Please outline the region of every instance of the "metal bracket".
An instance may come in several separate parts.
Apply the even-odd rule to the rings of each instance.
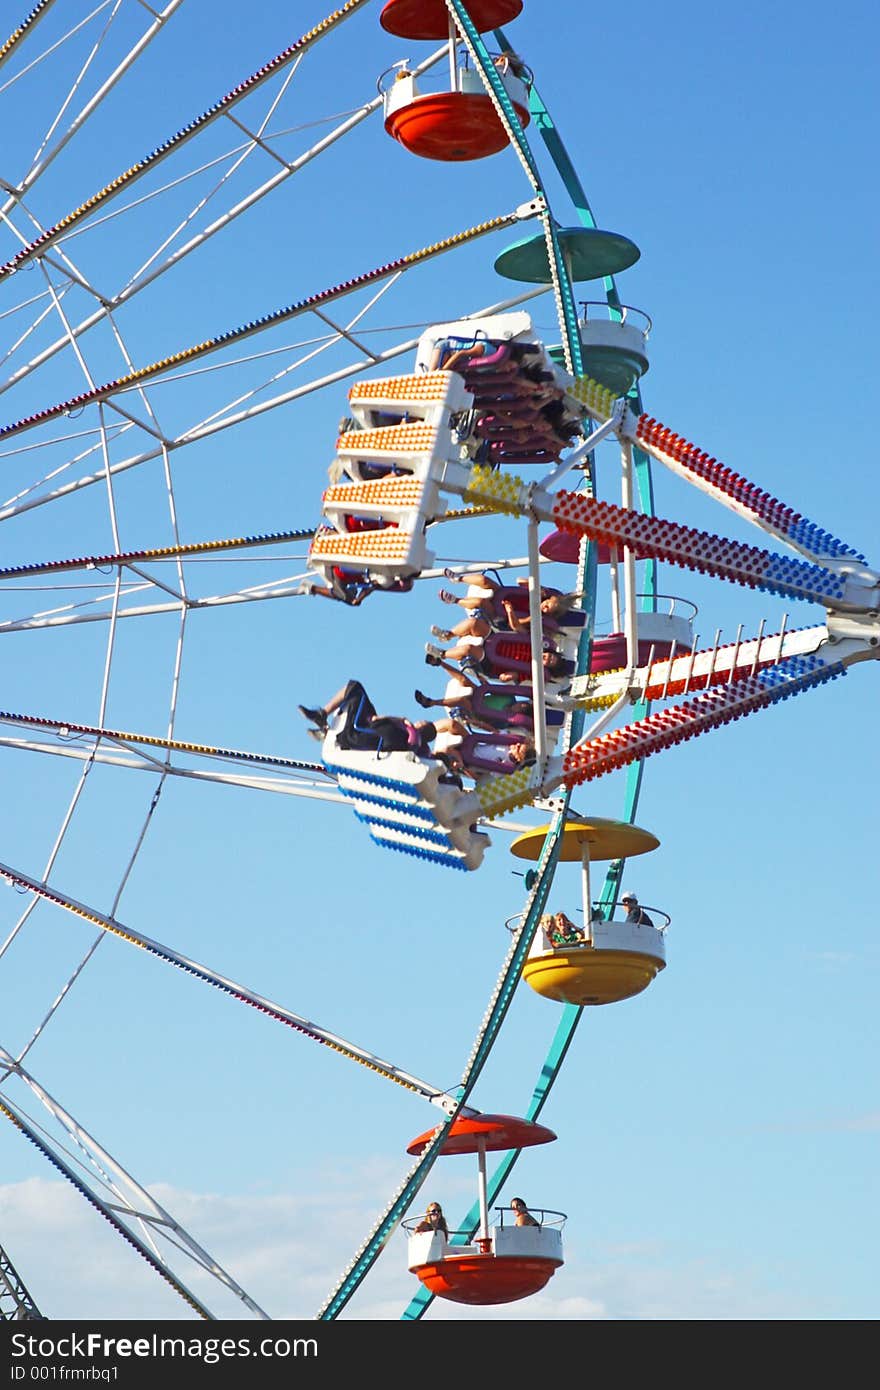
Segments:
[[[538,195],[528,201],[519,205],[515,210],[515,216],[520,220],[526,220],[548,213],[548,207],[545,199],[542,196]]]

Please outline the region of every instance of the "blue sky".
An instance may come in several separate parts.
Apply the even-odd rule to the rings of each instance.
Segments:
[[[667,968],[641,997],[585,1013],[542,1118],[558,1141],[523,1154],[506,1193],[567,1213],[565,1264],[540,1296],[482,1311],[435,1302],[429,1320],[851,1320],[877,1317],[877,1043],[876,666],[864,662],[841,680],[648,761],[636,820],[662,842],[623,881],[671,916]],[[617,280],[619,297],[652,317],[645,410],[880,564],[872,402],[877,363],[875,8],[843,0],[831,24],[815,4],[791,14],[749,2],[717,14],[693,3],[602,11],[529,0],[507,35],[530,65],[601,225],[633,238],[642,257]],[[0,862],[39,880],[63,828],[50,884],[446,1089],[456,1087],[510,941],[505,926],[526,895],[502,825],[478,873],[455,874],[377,849],[348,809],[329,802],[169,776],[150,816],[157,775],[97,763],[72,809],[81,763],[1,743]],[[223,1264],[273,1318],[312,1318],[410,1167],[405,1145],[436,1120],[433,1107],[113,937],[102,942],[26,1057],[26,1069]],[[512,151],[474,165],[418,161],[389,139],[375,114],[113,313],[121,344],[105,321],[6,389],[13,374],[95,306],[57,263],[47,273],[60,302],[23,338],[49,291],[39,268],[1,282],[3,424],[226,331],[518,206],[530,191]],[[358,675],[382,707],[412,714],[430,625],[447,619],[432,580],[403,597],[375,596],[358,610],[298,597],[191,610],[184,629],[175,611],[119,620],[106,679],[104,726],[164,735],[174,694],[176,738],[310,761],[317,751],[296,711]],[[324,18],[320,6],[187,1],[9,217],[22,236],[49,227]],[[185,542],[314,526],[350,377],[170,451],[176,519]],[[187,1317],[191,1314],[9,1124],[0,1127],[0,1240],[46,1315],[55,1319]],[[215,123],[63,244],[71,267],[109,299],[166,243],[173,249],[280,169],[270,154],[249,159],[216,190],[242,129]],[[96,407],[5,444],[4,565],[115,551],[107,486],[100,482],[23,511],[20,501],[103,465],[69,461],[96,440]],[[377,77],[395,61],[430,51],[383,32],[374,2],[235,112],[290,161],[375,95]],[[172,440],[236,401],[261,402],[351,362],[351,350],[316,342],[323,325],[300,317],[121,401]],[[3,710],[84,724],[99,723],[111,625],[97,622],[5,632]],[[85,922],[43,901],[9,940],[29,898],[2,887],[2,1046],[14,1055],[25,1047],[97,935]],[[367,293],[334,304],[331,317],[366,310],[357,331],[382,348],[509,295],[492,262],[515,235],[500,233],[408,273],[367,313]],[[6,140],[0,175],[15,186],[27,170],[98,30],[93,26],[29,69],[71,22],[53,9],[0,70]],[[560,1014],[522,984],[471,1102],[486,1111],[524,1112]],[[820,622],[822,613],[664,567],[659,588],[697,603],[702,638]],[[114,476],[113,504],[120,550],[172,544],[163,461],[153,458]],[[214,595],[302,575],[306,548],[290,544],[186,567],[193,594]],[[398,1232],[342,1317],[398,1320],[416,1288]],[[524,555],[524,525],[508,518],[436,528],[438,564]],[[656,466],[657,514],[758,545],[761,535]],[[106,593],[107,576],[4,585],[2,622]],[[476,1195],[476,1160],[439,1159],[422,1193],[462,1217]],[[128,0],[70,110],[80,107],[142,30],[144,9]],[[611,776],[572,799],[583,814],[621,815],[624,780]],[[241,1308],[184,1263],[179,1270],[221,1319]],[[559,179],[534,141],[558,222],[576,221]],[[110,464],[154,447],[136,426],[108,444]],[[560,866],[551,897],[571,913],[580,900],[574,866]],[[140,603],[160,602],[173,572],[153,564]],[[39,1104],[10,1079],[1,1093],[51,1129]],[[538,335],[556,341],[550,296],[530,308]],[[599,493],[614,489],[614,451],[600,461]],[[4,260],[22,243],[3,226]]]

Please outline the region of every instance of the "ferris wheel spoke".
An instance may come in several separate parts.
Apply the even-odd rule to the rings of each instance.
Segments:
[[[0,439],[10,438],[38,425],[81,409],[85,405],[107,400],[116,393],[161,376],[185,363],[192,362],[293,319],[313,308],[322,307],[359,289],[431,259],[454,247],[514,224],[521,217],[518,211],[497,216],[416,251],[404,254],[391,262],[361,273],[339,285],[328,287],[301,300],[222,333],[200,343],[189,346],[104,384],[69,398],[0,428]]]
[[[55,120],[46,135],[27,173],[11,191],[12,196],[4,206],[3,211],[8,211],[22,194],[35,183],[118,83],[183,2],[183,0],[168,0],[163,10],[153,12],[153,21],[98,89],[84,104],[52,145],[50,142],[66,108],[71,103],[106,36],[109,26],[117,16],[123,0],[116,0],[104,30],[93,46]],[[96,16],[107,6],[99,5],[92,13]],[[80,26],[76,26],[65,38],[71,37]]]
[[[215,1320],[206,1306],[182,1281],[165,1260],[156,1243],[156,1237],[162,1236],[188,1255],[203,1272],[209,1274],[259,1318],[268,1319],[268,1315],[206,1250],[85,1130],[4,1048],[0,1047],[0,1061],[7,1069],[7,1075],[17,1076],[42,1103],[89,1162],[91,1181],[77,1172],[73,1163],[57,1143],[44,1133],[8,1098],[0,1096],[0,1110],[13,1124],[165,1281],[205,1320]],[[101,1187],[109,1190],[112,1201],[102,1194]]]
[[[194,599],[119,608],[111,612],[92,612],[72,611],[83,605],[70,605],[65,609],[37,614],[30,617],[0,623],[0,634],[31,630],[64,627],[99,622],[117,621],[180,612],[182,608],[205,610],[246,603],[307,596],[302,588],[302,579],[292,584],[286,579],[272,584]],[[113,601],[113,596],[105,594],[91,602],[102,604]],[[126,596],[145,588],[154,586],[145,584],[126,591]]]
[[[0,46],[0,64],[6,61],[16,47],[36,26],[40,19],[44,17],[56,0],[38,0],[28,14],[17,26],[9,37]]]
[[[212,986],[238,1001],[251,1007],[368,1069],[446,1110],[450,1109],[450,1100],[446,1092],[311,1021],[239,983],[140,933],[115,919],[5,864],[0,864],[0,877],[97,926],[105,933],[117,936]]]
[[[265,775],[224,773],[183,766],[150,758],[144,753],[112,753],[96,745],[64,745],[0,736],[0,746],[19,751],[52,755],[88,763],[103,764],[129,770],[157,773],[194,782],[202,782],[348,805],[346,798],[339,792],[328,789],[326,782]],[[319,764],[300,763],[300,769],[320,778],[324,770]]]
[[[73,327],[73,335],[78,339],[156,281],[280,186],[290,176],[300,171],[377,109],[382,98],[377,98],[361,106],[329,134],[300,156],[283,160],[283,169],[212,221],[157,264],[162,248],[154,248],[146,262],[131,275],[123,287],[113,294],[93,288],[75,269],[66,257],[59,261],[44,244],[60,246],[61,242],[103,226],[109,218],[93,218],[93,205],[102,205],[105,199],[99,194],[74,215],[74,231],[68,232],[68,219],[62,221],[63,233],[40,230],[40,235],[30,242],[12,226],[13,232],[23,244],[19,254],[25,263],[37,256],[60,271],[99,302],[98,307]],[[12,373],[5,382],[0,381],[0,395],[49,360],[67,344],[67,338],[58,338],[30,361]],[[110,213],[109,217],[124,216],[145,202],[160,197],[181,183],[197,176],[221,161],[215,159],[149,194],[145,198]],[[175,239],[204,207],[207,199],[202,197],[187,217],[166,240],[163,247]],[[102,190],[108,199],[127,183],[124,175]],[[439,60],[435,55],[418,66],[417,73],[426,70]],[[13,355],[21,344],[22,339],[9,348],[4,360]],[[226,162],[242,153],[234,148],[222,159]],[[151,157],[141,163],[149,169]],[[62,285],[59,292],[66,292],[71,286]],[[87,217],[89,222],[83,227],[80,220]],[[229,178],[228,173],[217,187]]]
[[[242,537],[220,538],[207,541],[186,543],[178,542],[174,545],[84,556],[73,558],[0,568],[0,581],[60,573],[82,569],[93,569],[151,561],[206,556],[231,550],[247,549],[311,539],[315,528],[303,528]]]
[[[304,770],[326,774],[322,764],[309,763],[276,755],[224,748],[217,746],[140,733],[122,731],[99,726],[45,718],[41,716],[0,712],[0,723],[21,727],[38,728],[55,732],[64,739],[89,737],[98,740],[107,740],[123,745],[135,744],[158,749],[167,754],[174,751],[288,771]]]
[[[213,121],[228,114],[232,108],[303,55],[306,50],[341,24],[365,4],[368,0],[346,0],[343,4],[294,43],[240,83],[229,93],[142,159],[71,212],[0,268],[0,278],[9,274],[46,249],[99,206],[125,188],[196,135]],[[38,158],[15,191],[20,195],[30,186],[74,135],[183,1],[169,0],[143,36],[92,99],[86,104],[58,142],[42,159]],[[4,210],[13,205],[11,200]]]
[[[50,610],[0,621],[0,634],[70,626],[153,616],[173,612],[217,609],[242,603],[289,598],[307,598],[309,593],[305,570],[301,576],[288,577],[222,594],[183,597],[177,596],[173,602],[134,605],[130,599],[154,587],[171,587],[157,584],[150,578],[121,585],[118,600],[115,589],[102,584],[51,585],[51,591],[67,592],[97,589],[98,593],[87,599],[78,599]],[[498,569],[521,568],[528,562],[526,558],[491,558],[477,562],[484,568]],[[485,513],[478,509],[464,509],[456,515],[449,514],[437,519],[437,523],[479,517]],[[444,578],[444,568],[424,570],[417,578],[423,582]],[[201,555],[197,543],[195,553],[184,556],[190,566],[200,560],[212,562],[210,554]],[[25,567],[37,575],[55,573],[54,562],[48,562],[49,568]],[[88,607],[96,608],[109,603],[113,605],[111,611],[83,611]],[[170,560],[188,547],[168,547]],[[7,596],[16,594],[19,584],[6,587]],[[11,573],[9,577],[21,579],[23,575]],[[286,563],[291,557],[280,557]],[[73,561],[68,568],[78,567]],[[67,569],[67,562],[58,562]]]

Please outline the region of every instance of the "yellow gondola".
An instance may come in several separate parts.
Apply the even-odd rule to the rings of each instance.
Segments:
[[[538,930],[523,969],[523,978],[538,994],[556,1001],[578,1005],[597,1005],[618,1002],[642,992],[665,966],[665,930],[670,918],[664,913],[657,914],[664,919],[662,925],[610,919],[595,914],[591,904],[589,868],[592,861],[628,858],[657,848],[660,842],[652,833],[625,822],[594,818],[567,821],[562,833],[560,861],[580,861],[582,868],[584,915],[583,939],[554,946],[544,930]],[[510,848],[520,858],[537,860],[549,827],[540,827],[518,836]]]

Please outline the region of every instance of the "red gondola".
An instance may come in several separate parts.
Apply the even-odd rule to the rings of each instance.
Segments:
[[[497,153],[509,143],[508,132],[485,85],[482,73],[469,66],[469,56],[466,52],[462,61],[457,56],[458,30],[443,0],[389,0],[381,14],[381,24],[389,31],[408,38],[449,39],[449,89],[425,92],[405,64],[399,64],[395,80],[384,92],[385,130],[408,150],[421,157],[447,162],[475,160]],[[509,52],[489,56],[521,127],[528,125],[530,73],[518,55]],[[522,0],[468,0],[468,13],[479,33],[517,16],[522,7]]]
[[[385,130],[412,153],[425,158],[448,162],[468,161],[483,158],[499,152],[508,144],[508,137],[489,96],[484,92],[458,90],[416,95],[400,105],[388,103]],[[522,127],[530,120],[528,106],[514,100],[513,105]]]
[[[519,1148],[554,1141],[556,1134],[542,1125],[513,1116],[470,1112],[459,1116],[450,1128],[441,1150],[442,1154],[479,1153],[480,1226],[477,1235],[463,1243],[448,1240],[441,1232],[418,1231],[409,1226],[409,1268],[433,1294],[456,1302],[474,1305],[488,1305],[514,1301],[531,1295],[543,1288],[563,1261],[561,1227],[565,1219],[563,1213],[543,1211],[538,1225],[520,1226],[504,1222],[504,1208],[499,1224],[489,1228],[486,1186],[486,1152]],[[409,1154],[421,1154],[437,1132],[433,1129],[417,1137],[407,1148]]]

